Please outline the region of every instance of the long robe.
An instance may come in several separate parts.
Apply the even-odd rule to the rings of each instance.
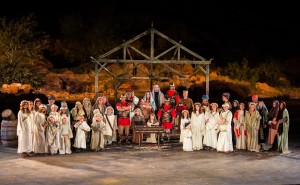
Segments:
[[[107,136],[111,136],[112,140],[108,142],[111,143],[113,141],[117,141],[117,135],[116,131],[117,127],[117,116],[112,113],[111,115],[107,115],[107,114],[104,115],[105,123],[105,128],[103,132],[103,134]]]
[[[182,143],[183,141],[184,136],[184,132],[185,124],[191,121],[189,118],[181,118],[180,123],[180,141],[178,142]]]
[[[227,112],[224,111],[220,113],[220,120],[224,119],[225,122],[223,124],[219,124],[217,130],[221,132],[219,134],[218,136],[217,147],[217,151],[222,151],[226,152],[233,151],[232,134],[231,129],[232,113],[230,110],[225,111]]]
[[[234,125],[234,129],[236,137],[236,147],[237,149],[241,149],[245,150],[247,148],[246,141],[246,133],[245,120],[244,111],[242,110],[237,110],[235,114],[233,119]]]
[[[182,130],[183,138],[183,151],[193,151],[192,136],[191,125],[187,125],[189,126],[183,128]]]
[[[215,149],[216,149],[217,145],[217,133],[215,129],[215,128],[217,124],[218,119],[215,118],[219,118],[219,116],[217,112],[213,112],[207,111],[209,112],[205,112],[205,120],[209,120],[208,121],[205,126],[206,128],[206,130],[203,142],[204,145],[211,147]]]
[[[93,121],[92,126],[91,124],[92,132],[92,136],[90,146],[92,150],[96,150],[103,149],[104,147],[104,136],[103,132],[106,126],[106,123],[103,122],[101,118],[101,121]]]
[[[250,152],[251,151],[259,152],[258,133],[258,130],[260,126],[260,121],[261,117],[258,111],[255,110],[253,113],[251,113],[248,111],[246,112],[245,121],[246,128],[248,137],[247,142],[247,148]]]
[[[78,122],[73,126],[76,128],[76,135],[74,143],[73,147],[74,146],[76,148],[81,148],[86,149],[86,132],[89,132],[90,131],[90,127],[88,125],[84,120],[82,123]]]
[[[205,120],[204,113],[198,114],[192,112],[191,118],[191,122],[192,140],[193,150],[199,150],[203,149],[203,137],[205,134]]]
[[[49,123],[49,124],[46,128],[46,144],[48,147],[48,149],[52,155],[55,154],[57,154],[58,150],[60,147],[60,134],[59,127],[54,123]]]
[[[285,120],[281,123],[279,124],[283,124],[283,130],[282,134],[278,134],[278,150],[283,153],[286,154],[284,153],[289,153],[288,146],[288,137],[289,125],[290,123],[288,110],[285,108],[283,112],[283,120]],[[280,119],[279,122],[281,122]]]
[[[29,153],[33,151],[33,131],[34,117],[33,113],[23,113],[23,111],[21,109],[18,113],[17,133],[18,139],[18,148],[17,153],[21,153],[26,152],[24,153]]]
[[[45,128],[43,125],[46,121],[46,115],[43,113],[37,112],[35,116],[34,132],[33,139],[33,152],[35,153],[39,153],[43,154],[48,152],[46,145],[45,132]]]

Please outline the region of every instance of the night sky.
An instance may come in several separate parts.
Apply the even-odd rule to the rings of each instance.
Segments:
[[[270,55],[283,60],[299,56],[300,46],[300,36],[299,13],[296,4],[284,2],[263,4],[254,2],[248,3],[244,1],[239,3],[227,2],[207,2],[188,0],[178,2],[174,1],[138,1],[134,0],[120,1],[110,1],[106,2],[89,0],[85,1],[73,1],[67,0],[55,1],[46,0],[44,1],[22,1],[20,2],[10,1],[8,6],[1,5],[1,16],[5,16],[10,19],[17,18],[30,13],[34,13],[38,18],[40,29],[48,33],[54,37],[59,37],[59,28],[58,23],[61,18],[66,15],[87,18],[91,20],[103,20],[108,19],[121,25],[130,25],[130,29],[119,30],[124,36],[124,40],[127,40],[150,28],[151,23],[153,20],[154,28],[172,38],[182,40],[184,46],[193,50],[206,58],[217,57],[225,50],[231,50],[235,53],[235,48],[244,48],[242,52],[253,52],[260,56],[265,56]],[[185,38],[180,38],[180,34],[176,38],[176,32],[183,31],[187,32]]]

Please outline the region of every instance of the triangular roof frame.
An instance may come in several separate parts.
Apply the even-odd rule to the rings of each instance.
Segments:
[[[190,50],[181,44],[181,42],[177,42],[160,32],[153,28],[153,24],[150,29],[145,31],[120,45],[105,53],[100,55],[96,58],[90,57],[95,64],[95,97],[98,98],[98,80],[99,74],[103,69],[110,74],[114,78],[115,82],[115,100],[117,100],[117,90],[122,80],[143,79],[150,80],[150,90],[152,87],[152,79],[161,80],[166,79],[166,77],[161,77],[160,74],[167,69],[173,73],[175,73],[179,75],[181,79],[187,80],[201,70],[205,74],[206,80],[206,94],[209,95],[209,65],[211,64],[211,60],[206,60],[205,58]],[[173,46],[159,54],[155,56],[154,53],[154,38],[155,34],[161,37],[170,42]],[[150,34],[151,43],[150,44],[150,54],[149,56],[131,45],[132,43],[149,34]],[[150,64],[150,73],[147,73],[140,69],[147,77],[124,77],[128,72],[138,68],[139,64],[146,64],[144,63]],[[116,74],[112,71],[107,68],[107,65],[113,63],[133,63],[133,67],[125,69],[123,73],[119,75]],[[175,64],[188,65],[195,64],[194,72],[187,77],[176,69],[172,68],[169,64]],[[170,60],[160,60],[161,57],[173,50],[175,50],[174,56],[177,51],[177,57]],[[186,52],[193,56],[197,60],[181,60],[180,55],[181,50]],[[123,59],[112,59],[106,58],[121,49],[123,49]],[[129,48],[144,58],[144,60],[134,60],[130,54]],[[153,64],[160,64],[164,66],[164,68],[156,74],[153,73]],[[126,54],[130,55],[130,59],[128,61]]]

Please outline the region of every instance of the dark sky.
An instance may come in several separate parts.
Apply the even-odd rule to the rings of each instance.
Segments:
[[[73,15],[87,17],[90,19],[99,19],[114,18],[111,20],[125,24],[129,22],[136,21],[137,25],[132,28],[132,34],[136,35],[150,28],[152,20],[155,28],[163,33],[171,27],[176,27],[179,31],[182,27],[179,25],[186,25],[190,38],[200,38],[212,43],[212,50],[218,47],[222,48],[229,47],[231,42],[245,47],[250,46],[267,54],[275,55],[276,57],[289,58],[299,55],[300,47],[300,27],[299,14],[296,3],[290,3],[283,1],[276,3],[247,2],[243,1],[238,3],[228,2],[212,2],[191,0],[187,0],[178,2],[174,1],[139,1],[135,0],[119,1],[113,0],[104,2],[87,0],[83,1],[59,0],[46,0],[42,1],[20,1],[22,2],[11,1],[7,2],[9,6],[1,6],[1,16],[5,16],[9,18],[19,17],[30,13],[34,13],[38,17],[39,25],[42,30],[54,35],[59,32],[58,26],[58,22],[61,17],[65,15]],[[182,38],[183,41],[189,38]],[[209,56],[214,54],[205,54]],[[202,42],[197,42],[197,45]]]

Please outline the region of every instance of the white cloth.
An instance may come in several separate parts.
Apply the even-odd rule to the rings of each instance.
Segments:
[[[191,121],[190,119],[185,118],[181,118],[180,123],[180,141],[178,142],[182,143],[183,141],[184,135],[183,131],[185,126],[185,123],[187,123]]]
[[[183,151],[193,151],[192,136],[191,125],[188,126],[182,130],[183,136]]]
[[[220,121],[224,120],[224,122],[223,124],[219,124],[218,130],[220,131],[218,138],[217,149],[217,151],[225,151],[223,152],[233,151],[232,137],[231,126],[232,117],[232,112],[229,110],[220,113]]]
[[[86,146],[86,137],[85,132],[89,132],[90,131],[90,127],[88,125],[84,120],[82,123],[78,122],[73,126],[76,128],[76,135],[74,143],[74,147],[77,148],[84,148],[85,150]]]
[[[208,112],[205,112],[205,120],[207,120],[206,126],[206,130],[203,142],[204,145],[211,147],[215,149],[216,149],[217,145],[217,133],[215,129],[217,122],[219,118],[219,114],[217,112],[211,113],[210,111],[206,111]]]
[[[203,137],[205,134],[205,120],[204,113],[198,114],[192,112],[191,119],[191,124],[192,138],[193,150],[199,150],[203,149]]]
[[[48,152],[46,145],[45,132],[45,126],[42,125],[45,124],[46,120],[46,117],[44,113],[37,112],[35,116],[34,132],[33,139],[33,152],[35,153],[39,153],[43,154]]]
[[[25,152],[28,153],[33,151],[33,130],[34,118],[34,114],[32,113],[24,113],[20,110],[18,113],[17,133],[18,139],[18,148],[17,153],[21,153]]]

